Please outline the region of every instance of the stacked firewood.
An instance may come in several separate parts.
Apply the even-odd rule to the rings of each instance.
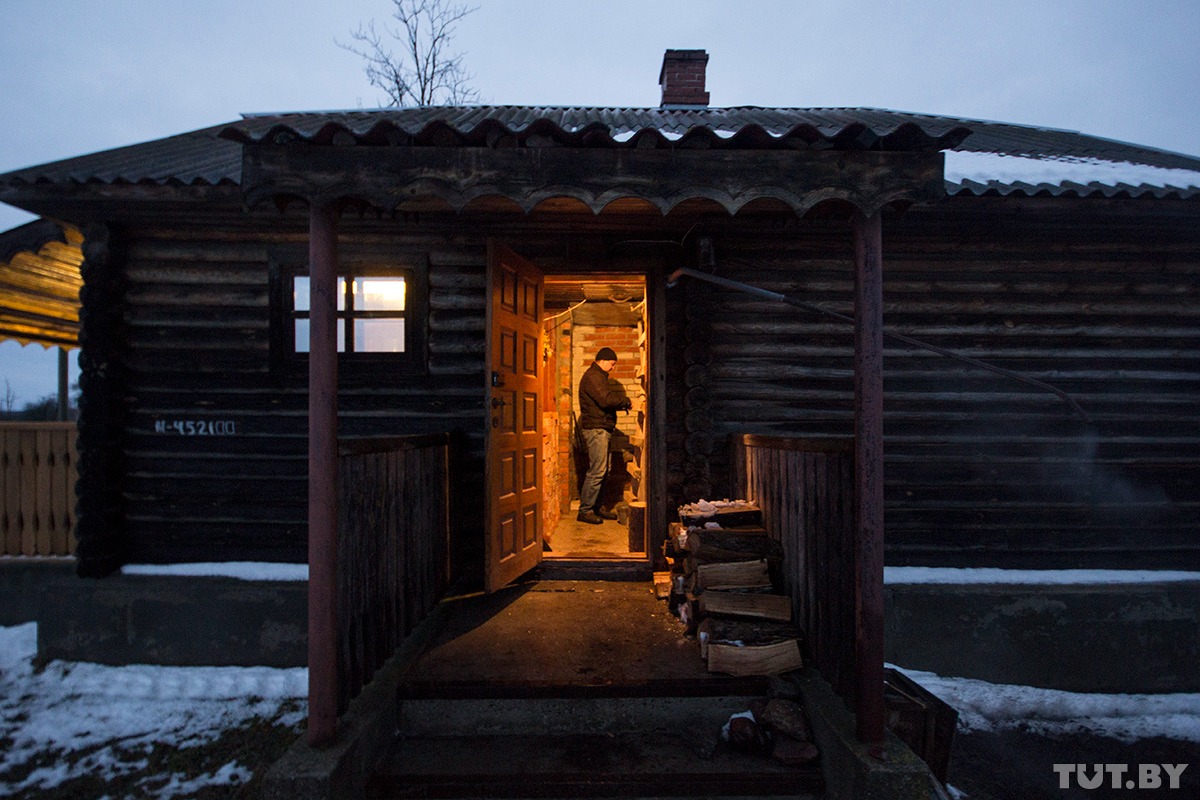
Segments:
[[[710,671],[742,676],[779,674],[802,667],[799,629],[793,624],[791,599],[781,591],[783,548],[762,525],[761,510],[746,501],[700,502],[679,507],[679,522],[671,524],[665,552],[672,567],[660,592],[668,594],[671,608],[699,640],[701,655]]]

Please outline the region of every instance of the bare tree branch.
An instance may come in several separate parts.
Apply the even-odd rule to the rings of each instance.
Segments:
[[[363,58],[369,83],[384,92],[390,106],[426,106],[440,104],[458,105],[478,102],[479,92],[469,85],[474,76],[465,71],[462,53],[451,54],[449,50],[458,22],[478,8],[445,0],[391,0],[393,5],[392,19],[397,23],[396,27],[383,26],[383,33],[378,31],[373,20],[351,32],[352,44],[336,42],[338,46]]]

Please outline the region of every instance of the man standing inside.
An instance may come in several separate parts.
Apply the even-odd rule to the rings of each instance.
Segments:
[[[615,381],[610,384],[609,374],[616,365],[617,357],[612,348],[604,347],[598,351],[593,364],[588,367],[580,381],[578,396],[580,411],[579,423],[587,449],[588,467],[580,492],[580,502],[577,520],[591,524],[601,524],[604,519],[616,519],[616,515],[600,508],[598,503],[601,487],[608,469],[610,439],[616,424],[616,411],[631,409],[631,401]]]

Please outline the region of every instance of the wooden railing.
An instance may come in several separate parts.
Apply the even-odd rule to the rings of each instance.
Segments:
[[[72,422],[0,422],[0,474],[2,481],[0,492],[0,555],[20,556],[68,556],[74,552],[73,530],[75,518],[77,466],[76,461],[76,424]]]
[[[854,703],[855,626],[854,545],[855,528],[853,439],[814,439],[737,435],[732,442],[735,486],[745,498],[757,502],[762,511],[765,527],[781,540],[784,550],[784,580],[793,605],[793,617],[804,631],[805,655],[845,700]]]
[[[418,622],[423,619],[444,594],[448,575],[451,436],[447,434],[342,441],[339,447],[337,608],[338,630],[338,715],[342,713]]]

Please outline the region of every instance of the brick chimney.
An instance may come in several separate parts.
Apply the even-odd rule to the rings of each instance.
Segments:
[[[659,78],[662,93],[661,108],[703,108],[709,105],[709,94],[706,90],[706,68],[708,57],[706,50],[679,50],[669,49],[665,51]]]

